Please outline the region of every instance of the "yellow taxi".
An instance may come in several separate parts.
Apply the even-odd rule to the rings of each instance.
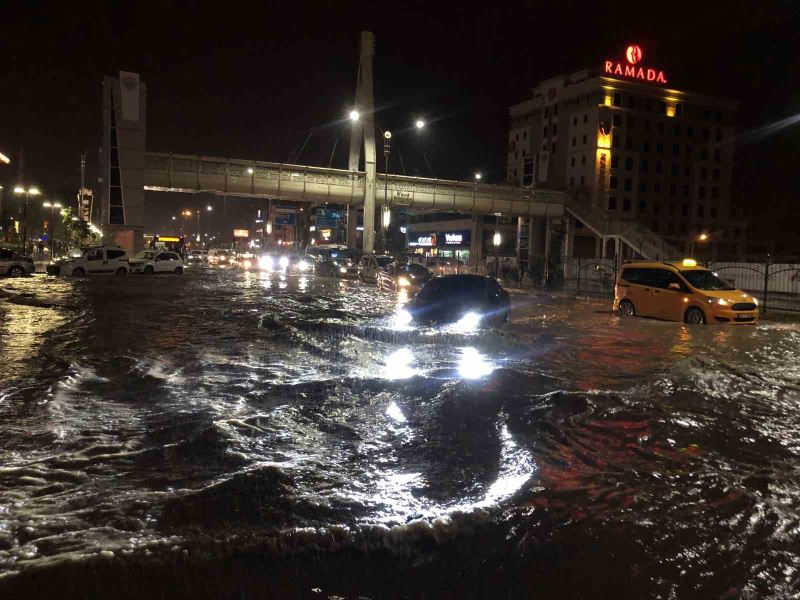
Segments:
[[[626,317],[636,315],[695,324],[714,323],[755,323],[758,318],[758,302],[756,298],[736,288],[707,269],[700,266],[692,258],[677,262],[630,262],[622,266],[615,285],[614,310]]]

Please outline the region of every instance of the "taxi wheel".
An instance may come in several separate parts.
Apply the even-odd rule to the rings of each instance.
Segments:
[[[178,274],[182,274],[183,272],[183,267],[178,267],[175,269],[175,273]]]
[[[146,274],[150,275],[154,274],[154,269],[153,267],[148,265],[144,269],[144,274]]]
[[[120,267],[115,271],[115,275],[120,276],[125,276],[129,273],[127,271],[124,267]]]
[[[79,267],[75,269],[74,269],[72,273],[73,276],[77,277],[81,277],[85,275],[85,271],[83,268]]]
[[[706,323],[706,319],[704,314],[702,310],[698,308],[694,307],[690,307],[686,312],[684,316],[684,320],[686,324],[700,325]]]
[[[8,270],[7,274],[11,277],[18,277],[22,276],[26,273],[25,272],[23,268],[18,266],[13,266]]]
[[[634,307],[633,303],[628,300],[623,300],[619,306],[619,315],[623,317],[632,317],[636,315],[635,307]]]

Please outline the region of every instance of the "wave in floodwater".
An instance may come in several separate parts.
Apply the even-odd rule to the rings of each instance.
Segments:
[[[14,585],[48,569],[101,564],[117,576],[143,561],[181,560],[200,569],[246,555],[291,558],[320,552],[351,567],[362,560],[377,570],[385,553],[467,580],[492,581],[498,572],[515,573],[500,584],[510,590],[554,590],[569,596],[623,589],[638,597],[783,597],[800,592],[800,461],[800,328],[767,323],[752,327],[692,327],[646,320],[619,321],[600,303],[581,304],[548,297],[516,296],[511,323],[495,331],[459,332],[452,328],[394,328],[398,298],[354,282],[204,269],[183,277],[71,280],[35,278],[6,282],[6,300],[0,299],[0,427],[0,584]],[[38,302],[9,303],[8,296],[31,294]],[[313,578],[294,582],[301,593],[310,593]],[[362,592],[382,588],[378,581],[361,581]],[[425,584],[401,580],[398,585],[419,591]],[[403,563],[393,562],[382,573],[403,572]]]

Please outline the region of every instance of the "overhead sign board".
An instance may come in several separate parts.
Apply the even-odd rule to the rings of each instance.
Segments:
[[[249,230],[247,229],[235,229],[234,228],[233,233],[234,238],[248,238],[249,236]]]

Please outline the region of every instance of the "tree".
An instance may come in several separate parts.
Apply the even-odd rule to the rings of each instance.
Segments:
[[[91,230],[88,222],[80,219],[72,218],[74,217],[72,208],[67,208],[62,211],[62,223],[64,230],[65,242],[68,247],[78,246],[95,243],[99,242],[100,236]]]

